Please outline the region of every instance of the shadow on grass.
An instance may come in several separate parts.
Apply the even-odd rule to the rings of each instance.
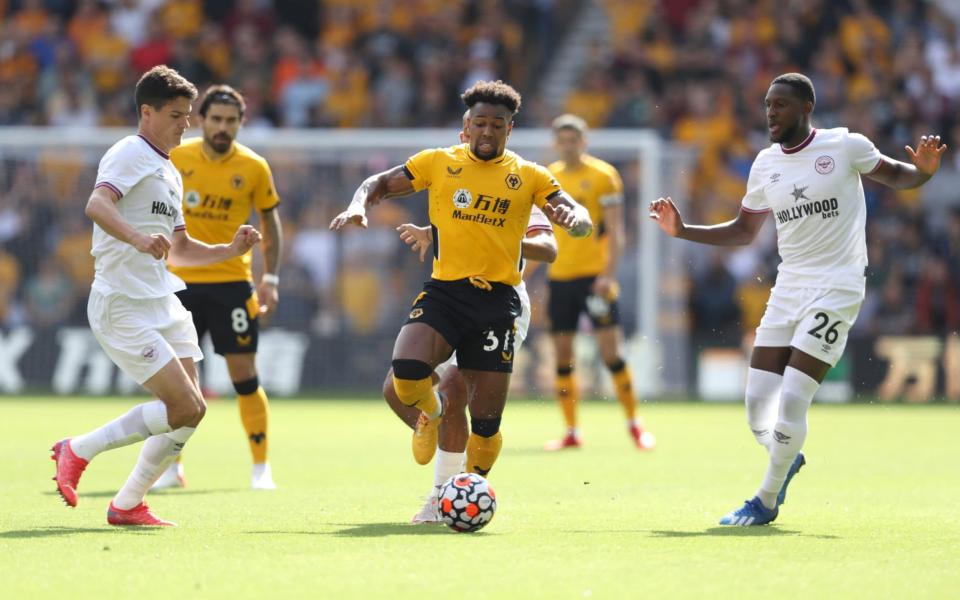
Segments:
[[[150,490],[149,496],[180,495],[199,495],[242,492],[247,488],[204,489],[172,489]],[[112,498],[117,494],[117,490],[101,490],[100,491],[80,492],[79,498]],[[46,496],[57,496],[60,494],[55,490],[48,490],[41,493]]]
[[[59,526],[45,526],[31,529],[16,530],[4,531],[0,532],[0,539],[24,539],[69,536],[80,534],[97,534],[122,532],[123,534],[148,535],[152,534],[157,530],[152,528],[103,527],[87,528],[82,528]]]
[[[717,537],[763,537],[786,536],[796,536],[820,539],[840,539],[839,536],[827,534],[807,534],[800,531],[782,529],[775,526],[743,527],[725,526],[718,526],[699,531],[686,531],[654,530],[650,531],[653,537],[666,538]]]
[[[349,524],[338,523],[330,525],[343,528],[332,531],[247,531],[246,534],[272,534],[309,535],[320,535],[340,537],[377,538],[375,537],[400,536],[449,535],[454,533],[442,524],[432,525],[415,525],[407,523],[385,522],[381,523],[371,523]],[[488,535],[484,532],[479,535]]]

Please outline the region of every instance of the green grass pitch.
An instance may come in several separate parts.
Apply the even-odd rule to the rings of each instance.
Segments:
[[[105,507],[133,464],[139,445],[107,453],[93,461],[80,484],[80,506],[68,510],[55,493],[48,447],[61,436],[83,432],[121,413],[138,400],[25,398],[0,400],[0,598],[264,598],[268,597],[515,598],[943,598],[960,596],[960,406],[813,406],[807,443],[808,465],[796,478],[775,525],[755,528],[718,528],[717,519],[755,492],[766,458],[749,434],[740,405],[666,404],[642,405],[642,413],[660,443],[652,454],[631,450],[616,403],[589,402],[582,412],[583,450],[556,454],[542,452],[542,442],[560,432],[560,414],[548,402],[513,402],[504,418],[504,450],[490,478],[500,501],[495,520],[477,535],[455,534],[444,527],[408,525],[432,479],[432,467],[418,467],[410,457],[409,434],[382,403],[370,401],[280,401],[273,403],[271,456],[278,492],[249,491],[249,454],[232,401],[216,401],[184,454],[190,488],[151,495],[153,509],[181,526],[162,530],[116,529],[105,524]]]

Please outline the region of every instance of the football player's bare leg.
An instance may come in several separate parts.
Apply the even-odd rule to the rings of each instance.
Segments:
[[[57,443],[53,446],[54,458],[57,462],[57,487],[67,504],[74,507],[77,502],[76,491],[80,477],[89,462],[101,452],[133,444],[147,439],[152,450],[158,443],[165,447],[157,451],[165,456],[169,435],[185,442],[204,415],[205,405],[196,384],[196,371],[192,359],[177,359],[173,358],[144,383],[144,387],[154,394],[158,399],[139,404],[116,419],[92,431]]]
[[[147,491],[169,464],[175,460],[205,414],[206,406],[201,393],[196,366],[190,357],[171,361],[144,383],[144,387],[166,403],[168,418],[173,431],[149,437],[142,447],[136,466],[112,502],[112,507],[123,511],[133,509],[142,503]]]
[[[507,397],[511,374],[507,373],[466,369],[460,369],[464,379],[471,422],[471,431],[467,443],[467,454],[466,465],[467,471],[486,476],[496,461],[502,446],[502,435],[500,431],[501,420]]]

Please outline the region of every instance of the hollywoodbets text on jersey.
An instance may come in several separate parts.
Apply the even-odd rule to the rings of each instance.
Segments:
[[[831,198],[820,201],[809,202],[802,205],[775,212],[778,224],[783,224],[807,216],[814,214],[818,214],[824,219],[835,217],[839,214],[838,200],[835,198]]]

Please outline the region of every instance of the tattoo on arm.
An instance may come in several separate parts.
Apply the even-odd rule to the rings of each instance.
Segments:
[[[262,249],[264,257],[264,269],[266,273],[278,274],[279,265],[283,247],[283,234],[281,221],[276,207],[260,214],[262,231],[264,239]]]

